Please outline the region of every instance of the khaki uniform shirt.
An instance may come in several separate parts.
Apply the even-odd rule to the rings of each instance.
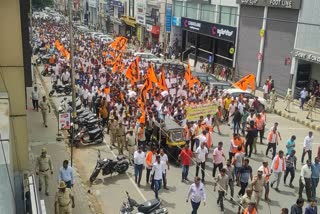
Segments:
[[[37,166],[39,170],[39,172],[48,172],[49,170],[52,171],[52,167],[51,158],[50,156],[46,155],[47,156],[43,158],[42,156],[38,157],[37,160]]]
[[[130,136],[132,135],[127,135],[126,138],[127,143],[128,141],[128,146],[134,146],[135,144],[135,136],[134,135]]]
[[[55,198],[55,202],[57,202],[58,206],[61,207],[65,207],[70,206],[72,201],[71,200],[72,196],[71,189],[67,188],[66,188],[65,192],[59,191],[56,193]]]
[[[117,127],[116,132],[117,137],[125,137],[125,126],[122,125],[121,127],[119,126]]]
[[[49,104],[47,100],[44,102],[42,99],[39,104],[39,106],[41,110],[42,111],[46,111],[50,108]]]
[[[110,122],[109,128],[110,130],[110,131],[114,133],[116,130],[117,126],[117,122],[116,121]]]
[[[257,182],[256,182],[254,186],[253,184],[253,191],[258,192],[262,192],[264,187],[265,181],[265,180],[262,176],[261,179],[260,178],[259,180],[257,176],[255,176],[254,180],[257,179]]]

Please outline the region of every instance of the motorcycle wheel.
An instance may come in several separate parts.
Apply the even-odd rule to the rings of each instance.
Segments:
[[[55,91],[53,89],[51,92],[50,90],[49,97],[52,97]]]
[[[129,167],[129,166],[128,162],[124,162],[126,163],[122,163],[119,167],[117,172],[120,174],[122,174],[126,172]]]
[[[66,95],[70,95],[71,91],[72,90],[66,90],[65,93]]]
[[[97,177],[100,172],[100,170],[96,169],[95,168],[89,179],[90,183],[94,183],[93,182]]]

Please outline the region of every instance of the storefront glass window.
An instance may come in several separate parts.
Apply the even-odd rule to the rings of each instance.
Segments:
[[[234,7],[221,6],[219,22],[220,23],[224,25],[235,26],[236,24],[237,14],[237,9],[238,8]]]
[[[187,5],[186,12],[187,10],[186,17],[193,19],[197,19],[197,10],[198,6],[197,3],[189,3],[188,1]]]
[[[174,16],[178,17],[182,17],[183,2],[181,1],[175,1],[174,8]]]
[[[201,20],[204,21],[214,23],[215,21],[215,13],[216,15],[215,9],[215,5],[211,5],[203,4],[201,6]]]

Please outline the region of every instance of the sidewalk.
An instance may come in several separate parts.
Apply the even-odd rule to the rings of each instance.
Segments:
[[[312,113],[312,120],[310,119],[306,119],[308,112],[306,105],[304,106],[304,110],[299,109],[299,102],[298,100],[294,100],[291,104],[290,108],[290,112],[285,111],[286,103],[284,99],[279,97],[278,96],[274,111],[273,113],[293,121],[296,122],[316,131],[320,131],[320,114],[318,109],[314,109]],[[263,93],[264,92],[256,90],[256,95],[260,97],[263,97]],[[268,103],[267,110],[270,108],[270,103]]]
[[[57,175],[59,169],[62,165],[63,160],[68,159],[70,162],[70,155],[68,151],[69,150],[64,142],[65,141],[56,142],[57,126],[57,120],[52,108],[51,114],[48,114],[48,128],[45,128],[42,124],[42,117],[41,112],[37,112],[32,110],[32,104],[30,98],[32,88],[27,88],[27,96],[28,100],[27,107],[28,107],[27,114],[27,121],[29,137],[30,153],[30,159],[32,163],[32,173],[36,174],[35,173],[35,161],[40,152],[43,147],[46,147],[49,155],[51,156],[53,167],[53,174],[50,178],[49,183],[49,196],[45,196],[44,191],[40,192],[39,197],[45,201],[46,210],[47,214],[54,214],[54,196],[58,189],[57,186],[58,186]],[[89,196],[86,189],[83,184],[77,172],[76,166],[73,165],[75,177],[75,184],[72,190],[75,197],[75,208],[73,209],[73,213],[81,214],[85,214],[96,213],[91,205]],[[46,94],[44,89],[39,80],[37,82],[38,89],[40,93],[40,97]]]

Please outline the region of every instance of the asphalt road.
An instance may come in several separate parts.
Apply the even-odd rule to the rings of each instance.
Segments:
[[[290,208],[295,202],[298,196],[298,183],[301,165],[300,161],[303,145],[303,139],[308,133],[309,129],[303,126],[274,114],[267,114],[267,131],[276,122],[278,122],[282,138],[277,149],[285,150],[285,143],[292,135],[296,135],[296,148],[298,161],[296,175],[293,184],[295,188],[291,188],[283,185],[283,176],[279,188],[281,192],[277,192],[273,189],[270,190],[270,198],[273,200],[268,204],[263,200],[260,202],[259,213],[265,214],[274,213],[279,213],[282,207]],[[123,201],[125,200],[125,191],[129,192],[132,198],[142,203],[144,200],[154,198],[154,193],[145,182],[145,172],[144,170],[140,189],[134,184],[134,174],[133,167],[130,167],[126,174],[119,175],[105,176],[99,175],[98,178],[90,188],[92,193],[95,194],[102,207],[103,213],[118,213]],[[167,176],[169,190],[160,189],[159,196],[163,203],[163,205],[169,209],[169,213],[177,213],[182,214],[191,212],[191,204],[185,202],[186,195],[189,185],[181,182],[181,169],[175,166],[171,166]],[[81,177],[89,178],[95,165],[97,158],[97,150],[100,149],[102,157],[109,158],[114,158],[117,153],[116,149],[111,150],[109,146],[109,136],[106,134],[105,143],[98,146],[93,146],[74,150],[74,158],[77,164]],[[207,202],[206,206],[201,205],[199,209],[199,213],[220,213],[220,210],[216,203],[218,193],[213,191],[212,180],[212,149],[210,149],[210,154],[206,166],[206,187]],[[263,160],[267,160],[271,165],[271,158],[265,156],[266,145],[257,144],[257,154],[252,156],[250,163],[255,173]],[[224,142],[224,151],[227,156],[232,134],[232,130],[224,124],[221,128],[223,135],[214,134],[214,147],[220,141]],[[231,200],[225,200],[225,213],[237,213],[238,205],[229,201]],[[315,138],[313,145],[313,151],[317,151],[319,145],[318,140],[320,136],[318,132],[314,132]],[[191,165],[189,173],[189,180],[195,175],[195,165]],[[62,97],[54,97],[53,100],[58,105]],[[239,190],[239,187],[235,187],[235,196]],[[49,84],[49,78],[45,76],[45,81]],[[228,194],[227,199],[231,198]],[[313,157],[317,154],[314,152]],[[305,194],[302,195],[306,198]]]

